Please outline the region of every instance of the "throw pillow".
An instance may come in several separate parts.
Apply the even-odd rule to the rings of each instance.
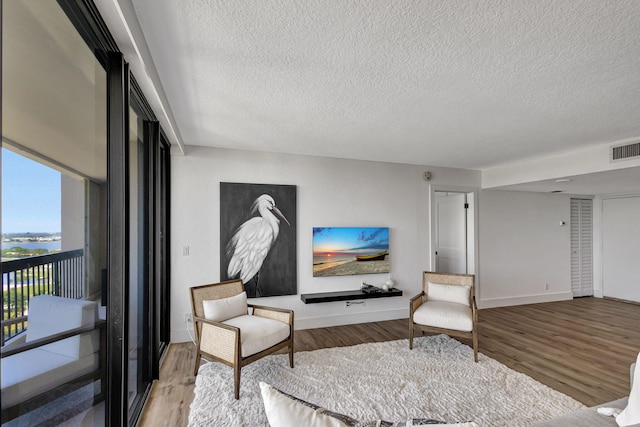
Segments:
[[[284,427],[297,426],[320,427],[344,427],[355,426],[357,421],[347,416],[341,414],[337,414],[315,405],[289,395],[264,382],[259,382],[261,392],[267,418],[271,427]]]
[[[241,293],[231,297],[214,300],[203,300],[204,317],[209,320],[221,322],[237,316],[245,315],[248,313],[247,298],[246,292]]]
[[[454,423],[450,424],[443,421],[428,419],[410,419],[406,421],[396,422],[389,422],[382,420],[371,421],[371,422],[358,423],[356,427],[408,427],[430,425],[436,425],[439,427],[480,427],[474,422],[470,422]]]
[[[467,285],[463,286],[459,285],[455,285],[441,284],[428,282],[427,295],[427,300],[453,302],[470,306],[470,293],[471,287]]]
[[[635,369],[633,376],[633,380],[627,406],[616,418],[616,422],[620,427],[627,426],[640,425],[640,353],[639,353],[636,360]]]
[[[368,421],[363,422],[342,414],[336,413],[283,392],[268,384],[259,382],[268,421],[271,427],[288,427],[292,426],[327,427],[405,427],[425,425],[437,425],[441,427],[453,426],[458,427],[479,427],[475,422],[468,422],[448,424],[443,421],[428,419],[411,419],[399,422],[390,422],[382,420]]]

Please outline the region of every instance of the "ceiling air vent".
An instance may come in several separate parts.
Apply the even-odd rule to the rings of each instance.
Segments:
[[[635,142],[621,145],[611,146],[611,161],[615,161],[628,159],[633,158],[640,158],[640,142]]]

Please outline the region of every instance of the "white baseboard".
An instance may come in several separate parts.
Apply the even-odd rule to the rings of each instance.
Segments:
[[[573,295],[571,291],[566,292],[548,293],[543,294],[527,295],[515,297],[493,298],[477,300],[479,309],[512,306],[539,303],[570,300],[573,299]]]
[[[301,330],[346,325],[409,318],[408,308],[382,311],[366,312],[350,314],[317,317],[299,318],[295,317],[295,330]],[[534,295],[528,295],[515,297],[495,298],[477,300],[480,309],[502,307],[538,303],[569,300],[573,299],[572,292],[567,292],[549,293]],[[185,328],[171,330],[171,342],[176,343],[193,341],[186,326]]]

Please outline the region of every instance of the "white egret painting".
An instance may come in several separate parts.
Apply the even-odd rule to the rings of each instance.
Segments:
[[[221,281],[239,278],[243,280],[248,298],[297,294],[296,225],[296,185],[286,185],[229,183],[220,183],[220,251]]]

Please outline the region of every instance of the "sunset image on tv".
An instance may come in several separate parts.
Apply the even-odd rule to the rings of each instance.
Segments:
[[[313,227],[313,276],[318,277],[380,273],[389,273],[389,228],[333,227]]]

